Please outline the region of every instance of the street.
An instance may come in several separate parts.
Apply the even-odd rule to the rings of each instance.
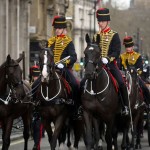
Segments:
[[[24,144],[23,139],[21,139],[11,142],[11,144],[9,150],[23,150],[23,146]],[[148,145],[147,137],[147,133],[145,130],[144,133],[142,140],[141,138],[142,150],[149,150],[150,148]],[[48,141],[47,135],[46,134],[45,138],[42,138],[41,145],[41,150],[50,150],[50,147]],[[79,144],[79,150],[85,150],[85,147],[83,141],[81,140]],[[31,139],[30,138],[28,146],[28,150],[32,150],[33,144],[33,140]],[[66,145],[61,145],[59,149],[57,146],[56,150],[67,150],[67,149]],[[119,143],[118,145],[120,146],[121,134],[120,134],[118,139]],[[106,145],[104,142],[103,146],[104,150],[106,150]],[[1,149],[1,145],[0,147]]]

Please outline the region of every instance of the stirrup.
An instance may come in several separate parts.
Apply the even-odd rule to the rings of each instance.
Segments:
[[[129,109],[126,105],[124,108],[124,110],[122,110],[121,114],[125,116],[129,115]]]

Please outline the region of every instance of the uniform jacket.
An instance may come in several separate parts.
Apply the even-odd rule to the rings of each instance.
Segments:
[[[49,39],[48,42],[48,47],[50,47],[55,46],[53,47],[54,57],[54,61],[55,63],[68,56],[70,56],[70,59],[65,62],[66,66],[70,68],[72,68],[77,59],[77,54],[76,54],[74,45],[71,38],[65,35],[63,36],[55,36]]]
[[[103,57],[107,57],[111,62],[115,59],[118,59],[120,55],[121,49],[121,44],[120,39],[118,33],[114,31],[109,28],[104,31],[100,33],[96,33],[99,34],[100,34],[100,40],[99,45],[101,49],[101,56]]]
[[[121,61],[121,65],[125,70],[127,68],[126,61],[128,61],[128,64],[131,65],[135,66],[135,68],[139,70],[138,73],[141,74],[143,69],[143,67],[142,58],[140,54],[134,51],[133,51],[129,53],[126,52],[120,55]]]

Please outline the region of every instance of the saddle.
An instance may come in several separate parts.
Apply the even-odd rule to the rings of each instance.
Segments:
[[[67,94],[70,95],[72,90],[71,86],[70,85],[63,76],[62,79],[66,89],[67,89]]]

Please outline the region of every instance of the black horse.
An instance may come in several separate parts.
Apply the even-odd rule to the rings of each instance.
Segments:
[[[20,67],[19,62],[23,59],[23,55],[21,55],[21,57],[16,60],[11,59],[10,55],[8,55],[7,58],[6,62],[3,63],[0,67],[0,73],[1,71],[0,78],[0,121],[2,124],[2,138],[3,142],[2,146],[2,150],[8,150],[8,149],[10,145],[10,138],[13,122],[13,120],[19,117],[22,117],[24,127],[23,136],[25,141],[24,150],[27,150],[27,146],[29,137],[30,126],[31,114],[32,106],[29,102],[31,98],[30,96],[27,96],[29,91],[31,91],[30,84],[25,81],[23,81],[22,76],[22,71]]]
[[[139,79],[137,70],[134,66],[130,66],[128,63],[128,71],[129,71],[126,76],[128,80],[129,86],[129,95],[130,105],[132,117],[133,123],[131,121],[131,125],[133,124],[132,138],[130,146],[133,148],[137,148],[135,149],[141,148],[141,139],[140,141],[142,129],[144,116],[144,111],[146,106],[144,102],[144,98],[140,87],[139,84]],[[135,140],[135,136],[136,138],[136,143]]]
[[[99,43],[100,38],[101,37],[97,36],[96,42],[91,42],[89,37],[87,34],[86,37],[87,46],[84,52],[85,56],[85,78],[86,76],[85,86],[81,96],[83,108],[83,115],[85,123],[86,145],[87,150],[91,150],[92,148],[93,143],[92,134],[92,124],[93,118],[97,119],[98,121],[102,121],[106,123],[106,131],[105,138],[107,145],[107,150],[111,150],[112,148],[112,134],[111,134],[115,116],[119,109],[118,93],[110,77],[108,72],[104,69],[103,64],[101,60],[101,50],[98,43]],[[97,142],[99,141],[99,137],[100,137],[98,130],[95,136]],[[98,149],[98,147],[95,148]]]
[[[128,70],[127,72],[123,72],[125,81],[127,85],[128,89],[129,98],[130,114],[130,115],[125,117],[120,114],[118,114],[116,115],[115,124],[113,130],[114,146],[115,150],[118,150],[117,139],[118,132],[122,132],[123,133],[123,137],[121,147],[122,149],[126,149],[135,148],[135,134],[136,136],[136,147],[140,147],[140,129],[142,121],[144,109],[143,101],[143,97],[142,96],[139,88],[137,71],[134,66],[132,66],[126,65],[128,66]],[[128,136],[128,134],[130,126],[131,124],[131,131],[132,137],[131,144]]]
[[[41,116],[44,127],[48,135],[49,140],[51,149],[55,150],[57,141],[62,129],[63,129],[65,123],[70,114],[72,106],[71,101],[69,101],[68,94],[71,90],[69,85],[63,77],[59,70],[57,70],[54,61],[53,51],[51,49],[47,48],[46,50],[46,48],[40,51],[39,60],[41,71],[41,77],[38,79],[41,80],[41,81],[35,95],[36,95],[36,100],[40,102],[39,108],[39,112]],[[54,131],[52,131],[52,126],[49,125],[52,123],[54,124]]]

